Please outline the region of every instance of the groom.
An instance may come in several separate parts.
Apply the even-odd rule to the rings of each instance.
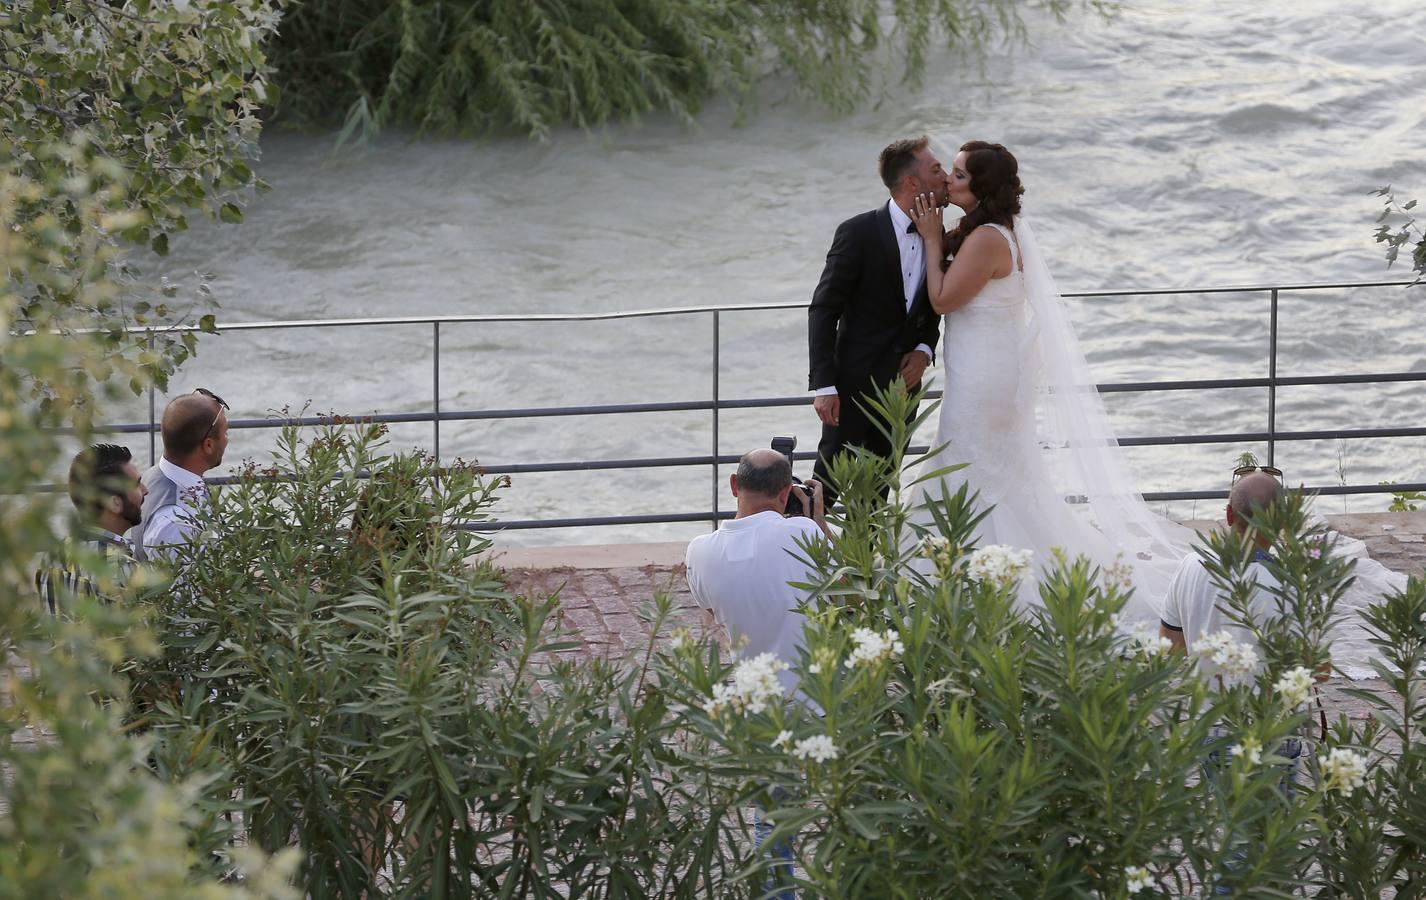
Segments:
[[[908,213],[918,193],[933,193],[941,207],[948,204],[950,177],[930,149],[928,137],[897,141],[881,151],[879,172],[892,197],[887,204],[848,219],[838,226],[809,310],[810,389],[815,392],[814,408],[823,426],[814,475],[824,486],[829,508],[837,493],[828,476],[828,461],[849,446],[860,446],[880,456],[889,456],[893,448],[862,407],[862,395],[887,386],[899,376],[910,390],[917,388],[933,358],[941,320],[931,308],[926,291],[924,245]]]

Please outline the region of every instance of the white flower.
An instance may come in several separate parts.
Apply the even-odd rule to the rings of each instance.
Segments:
[[[838,758],[840,751],[833,742],[830,736],[824,735],[816,735],[796,742],[791,751],[792,755],[801,760],[811,759],[819,763]]]
[[[740,662],[734,669],[731,684],[723,683],[714,686],[713,695],[704,708],[711,715],[717,715],[725,710],[737,713],[762,713],[770,701],[782,697],[782,688],[777,674],[789,667],[773,653],[763,653],[751,659]]]
[[[1134,624],[1130,630],[1130,652],[1137,656],[1151,657],[1166,654],[1172,649],[1172,641],[1160,635],[1155,627],[1149,623],[1140,621]]]
[[[1356,789],[1364,784],[1368,760],[1366,755],[1343,748],[1333,748],[1321,765],[1325,789],[1341,791],[1344,797],[1350,797]]]
[[[922,541],[921,548],[922,555],[933,562],[939,572],[944,574],[950,569],[952,561],[952,547],[950,541],[944,537],[934,536],[928,536]]]
[[[1246,758],[1250,766],[1259,766],[1262,762],[1262,743],[1255,738],[1250,736],[1244,738],[1241,744],[1233,745],[1230,749],[1231,756],[1242,756]]]
[[[1308,700],[1313,683],[1313,674],[1304,667],[1299,666],[1285,673],[1273,686],[1275,690],[1289,707],[1295,708]]]
[[[1102,580],[1106,588],[1122,592],[1126,592],[1133,587],[1133,568],[1124,561],[1121,553],[1112,565],[1105,567],[1102,571]]]
[[[887,659],[895,657],[904,651],[904,645],[895,632],[890,631],[880,634],[868,628],[857,628],[851,636],[856,646],[844,665],[849,669],[857,665],[873,665]]]
[[[690,631],[685,627],[680,627],[673,632],[670,641],[671,648],[675,651],[681,651],[687,648],[690,644]]]
[[[1201,638],[1195,645],[1195,651],[1202,657],[1218,666],[1223,673],[1229,676],[1240,676],[1250,674],[1258,665],[1257,651],[1248,644],[1236,641],[1227,631],[1220,631]]]
[[[822,664],[815,662],[808,665],[808,670],[809,674],[820,674],[822,671]]]
[[[966,565],[966,572],[972,579],[1004,588],[1012,586],[1029,572],[1034,552],[1027,550],[1018,550],[1005,545],[991,545],[977,550],[970,555]]]
[[[1155,882],[1151,874],[1147,868],[1142,866],[1130,866],[1125,868],[1125,874],[1127,881],[1126,886],[1128,893],[1134,894],[1153,887]]]
[[[793,732],[789,730],[782,730],[772,742],[772,746],[777,747],[785,746],[791,744],[793,736]]]

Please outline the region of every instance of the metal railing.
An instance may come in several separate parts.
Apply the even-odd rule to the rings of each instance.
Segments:
[[[461,315],[260,321],[222,325],[220,333],[407,325],[431,325],[432,371],[431,409],[427,412],[359,414],[349,418],[378,423],[431,423],[434,455],[439,460],[442,422],[691,411],[711,414],[711,453],[695,456],[553,461],[481,465],[489,474],[506,474],[702,466],[711,468],[711,508],[704,511],[482,522],[481,530],[673,523],[702,521],[714,524],[733,513],[720,509],[721,484],[719,466],[738,462],[739,456],[719,453],[719,423],[721,411],[811,405],[810,395],[725,399],[720,392],[720,325],[724,315],[804,308],[805,302],[664,308],[601,313]],[[440,404],[441,334],[442,325],[554,322],[584,322],[688,316],[709,316],[711,325],[711,395],[706,399],[666,402],[495,409],[442,409]],[[1265,295],[1269,302],[1269,346],[1266,377],[1105,383],[1097,386],[1102,393],[1156,392],[1252,388],[1267,388],[1266,430],[1254,432],[1133,436],[1119,438],[1123,447],[1225,443],[1267,443],[1267,463],[1273,465],[1277,443],[1291,441],[1426,436],[1426,427],[1334,429],[1284,432],[1277,429],[1277,391],[1278,387],[1426,381],[1426,371],[1288,376],[1278,375],[1279,298],[1281,294],[1351,289],[1413,286],[1413,281],[1369,281],[1361,282],[1065,292],[1064,297],[1078,299],[1216,294]],[[156,393],[148,388],[149,422],[101,426],[100,431],[111,433],[148,433],[150,464],[157,460]],[[1333,495],[1426,490],[1426,481],[1385,484],[1312,486],[1310,490]],[[229,420],[229,428],[245,429],[324,424],[334,420],[331,416]],[[1144,493],[1147,501],[1222,499],[1227,490],[1180,491]],[[134,327],[129,332],[154,339],[154,329]],[[814,451],[795,454],[797,461],[815,459]],[[927,397],[938,398],[941,392],[932,390]]]

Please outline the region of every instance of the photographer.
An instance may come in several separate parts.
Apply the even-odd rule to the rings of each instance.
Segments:
[[[812,517],[783,516],[792,490],[803,490],[793,484],[790,461],[775,449],[756,449],[744,455],[729,484],[737,505],[736,518],[723,522],[716,532],[695,538],[688,546],[686,556],[687,579],[694,599],[727,631],[731,644],[740,654],[751,657],[769,651],[793,665],[802,639],[803,617],[796,609],[806,598],[805,592],[791,587],[788,582],[809,582],[816,576],[801,559],[806,555],[800,545],[829,535],[823,515],[822,485],[809,479],[802,495],[804,507],[812,509]]]
[[[798,607],[809,598],[805,590],[792,587],[790,582],[816,582],[816,573],[805,560],[805,545],[830,535],[825,522],[822,484],[812,480],[794,486],[788,446],[786,455],[776,449],[757,449],[744,455],[729,484],[737,505],[736,518],[722,523],[718,531],[693,539],[686,550],[686,575],[693,597],[726,631],[734,652],[747,658],[771,652],[792,666],[803,644],[804,618]],[[784,841],[763,850],[770,863],[768,880],[762,887],[780,900],[797,897],[795,891],[776,887],[791,878],[794,856],[792,842]],[[759,808],[754,831],[754,845],[762,849],[774,827]],[[784,693],[795,690],[796,674],[785,670],[779,674]],[[811,510],[811,516],[784,515],[794,490],[800,495],[792,509]],[[781,793],[773,791],[773,803],[781,802]]]

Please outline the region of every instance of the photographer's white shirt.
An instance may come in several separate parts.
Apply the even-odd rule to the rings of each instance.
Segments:
[[[805,517],[785,518],[773,510],[723,522],[718,531],[695,538],[689,543],[686,554],[687,579],[694,599],[702,607],[712,611],[717,621],[726,629],[735,652],[746,659],[768,651],[794,666],[803,642],[804,618],[796,609],[807,597],[807,592],[791,587],[789,582],[811,582],[815,576],[800,545],[825,537],[814,521]],[[795,689],[798,677],[788,670],[779,674],[785,691]]]
[[[1170,584],[1164,600],[1161,621],[1165,626],[1182,632],[1187,653],[1194,655],[1198,641],[1211,634],[1226,630],[1236,641],[1256,647],[1256,639],[1251,632],[1231,620],[1220,607],[1225,601],[1199,554],[1195,552],[1189,554],[1181,563]],[[1254,561],[1247,566],[1246,575],[1255,581],[1250,607],[1258,617],[1267,618],[1277,615],[1272,592],[1278,587],[1278,582],[1260,562]],[[1209,660],[1201,660],[1200,672],[1209,675],[1218,674],[1218,667]]]

